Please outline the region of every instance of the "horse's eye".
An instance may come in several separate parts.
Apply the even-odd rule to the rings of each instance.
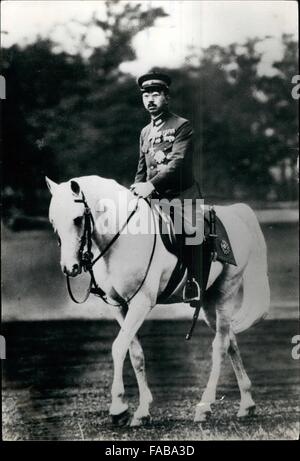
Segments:
[[[79,217],[78,217],[74,219],[74,223],[76,227],[80,227],[81,226],[83,217],[81,216]]]

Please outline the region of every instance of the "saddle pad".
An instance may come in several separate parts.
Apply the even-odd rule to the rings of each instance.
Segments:
[[[216,234],[217,236],[215,242],[215,247],[217,254],[216,260],[220,262],[237,266],[229,238],[228,237],[227,232],[222,222],[216,214]],[[204,214],[205,220],[204,232],[205,236],[205,241],[209,235],[210,229],[210,217],[209,212],[207,209]]]
[[[226,264],[237,265],[235,259],[229,238],[228,237],[227,232],[222,222],[216,214],[216,232],[217,236],[215,242],[215,249],[217,253],[217,257],[216,260]],[[169,216],[165,216],[162,212],[158,212],[156,208],[155,211],[159,216],[159,225],[161,237],[166,249],[171,253],[178,257],[178,244],[174,230],[173,224]],[[209,210],[205,210],[204,217],[205,217],[204,234],[204,245],[208,242],[208,238],[210,231],[210,217]],[[163,225],[165,230],[167,228],[168,232],[162,232]],[[164,220],[164,223],[161,222]]]

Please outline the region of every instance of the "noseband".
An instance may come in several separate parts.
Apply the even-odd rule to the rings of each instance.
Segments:
[[[105,255],[110,248],[119,237],[129,222],[132,217],[136,212],[138,208],[140,197],[138,197],[135,207],[131,212],[119,231],[114,236],[101,253],[93,261],[92,244],[92,236],[95,226],[95,222],[91,212],[91,210],[86,201],[84,193],[81,190],[81,199],[75,199],[75,203],[82,203],[84,206],[84,227],[80,242],[79,255],[79,262],[84,271],[90,273],[90,283],[85,296],[80,302],[75,298],[72,292],[70,282],[70,278],[67,274],[67,286],[70,297],[75,303],[80,304],[85,303],[91,293],[101,298],[106,303],[114,306],[127,305],[139,291],[144,283],[148,274],[152,261],[156,245],[157,234],[156,231],[156,223],[153,211],[149,203],[146,201],[149,205],[151,210],[154,223],[154,237],[153,246],[151,254],[144,278],[135,292],[129,299],[121,301],[121,304],[113,304],[108,301],[106,292],[97,284],[94,276],[93,267],[96,262]]]

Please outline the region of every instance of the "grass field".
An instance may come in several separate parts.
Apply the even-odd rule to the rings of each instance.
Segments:
[[[272,320],[263,322],[238,337],[245,365],[253,384],[253,395],[257,405],[257,415],[241,421],[236,418],[239,401],[238,388],[228,360],[223,370],[217,395],[218,399],[213,415],[209,421],[202,425],[193,423],[194,408],[200,397],[208,378],[212,334],[206,326],[199,322],[192,340],[188,343],[183,339],[190,323],[186,321],[148,321],[141,328],[141,338],[145,352],[149,384],[154,396],[152,411],[153,422],[147,427],[132,429],[128,427],[118,428],[112,427],[108,412],[112,374],[111,344],[118,330],[117,324],[104,320],[97,321],[10,322],[3,325],[3,333],[7,340],[7,356],[3,368],[3,439],[8,440],[168,440],[293,439],[299,438],[299,361],[293,360],[291,354],[291,338],[299,332],[298,322],[291,320]],[[137,389],[134,376],[127,358],[125,368],[125,389],[132,413],[137,405]]]
[[[169,320],[148,320],[141,329],[150,386],[155,398],[152,411],[153,421],[148,427],[137,429],[112,427],[108,414],[112,376],[111,345],[118,331],[117,324],[102,318],[110,314],[96,298],[92,298],[86,305],[78,307],[69,300],[59,265],[59,252],[52,231],[3,232],[2,240],[2,317],[5,321],[1,334],[5,335],[7,344],[7,358],[3,363],[3,438],[7,440],[216,440],[241,439],[295,439],[299,437],[299,391],[300,387],[299,362],[291,358],[292,336],[299,334],[298,315],[298,225],[294,222],[261,224],[268,247],[269,274],[271,289],[271,307],[270,318],[277,319],[263,322],[240,336],[241,352],[253,385],[254,399],[257,405],[257,416],[240,422],[236,417],[239,400],[238,388],[229,361],[223,372],[213,416],[207,423],[201,425],[193,423],[194,409],[208,380],[212,334],[205,325],[199,322],[191,343],[183,340],[191,322],[184,320],[171,321],[177,309],[157,308],[158,316],[169,316]],[[125,367],[126,393],[132,413],[137,405],[137,387],[128,360]],[[184,305],[184,314],[191,319],[192,310]],[[91,318],[100,320],[73,320],[77,318]]]

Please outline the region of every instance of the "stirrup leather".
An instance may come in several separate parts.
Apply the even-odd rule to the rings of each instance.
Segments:
[[[183,302],[185,303],[189,303],[192,301],[200,301],[200,297],[201,291],[199,284],[195,278],[193,276],[192,280],[188,280],[184,288],[183,293]],[[192,289],[195,289],[196,287],[196,293],[192,296],[190,296],[187,292],[187,286],[191,286],[192,284]]]

